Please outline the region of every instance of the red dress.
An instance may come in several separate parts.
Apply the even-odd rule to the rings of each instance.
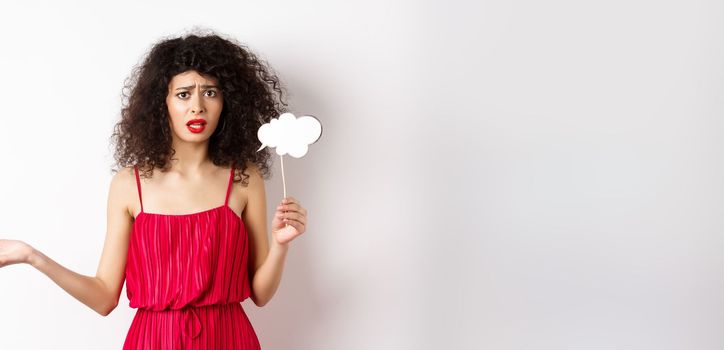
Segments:
[[[249,240],[243,221],[227,204],[232,186],[233,168],[231,172],[224,205],[199,212],[188,214],[164,214],[148,213],[143,211],[140,182],[138,169],[134,167],[141,210],[135,219],[129,243],[125,276],[129,306],[137,309],[123,346],[124,350],[165,349],[261,349],[255,332],[240,303],[250,295],[250,283],[247,265]]]

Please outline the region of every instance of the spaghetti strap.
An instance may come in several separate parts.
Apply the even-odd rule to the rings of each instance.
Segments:
[[[228,186],[225,201],[224,206],[228,206],[228,201],[232,186],[233,180],[234,171],[234,167],[232,165],[230,173]]]
[[[141,212],[143,212],[143,208],[141,192],[141,187],[139,175],[138,171],[137,166],[134,166],[134,170],[136,179],[138,193],[140,205],[141,207]]]

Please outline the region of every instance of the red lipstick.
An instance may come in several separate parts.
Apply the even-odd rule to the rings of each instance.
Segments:
[[[205,128],[206,122],[204,119],[193,119],[186,123],[188,130],[192,132],[193,133],[199,133],[203,132]]]

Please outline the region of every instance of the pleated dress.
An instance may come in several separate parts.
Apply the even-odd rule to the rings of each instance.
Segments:
[[[134,167],[141,210],[134,221],[129,245],[125,275],[129,306],[137,309],[124,343],[123,350],[236,349],[260,349],[258,338],[240,302],[251,296],[248,268],[249,241],[243,220],[228,205],[234,172],[232,167],[224,204],[218,207],[190,214],[156,214],[143,211],[141,184],[138,169]]]

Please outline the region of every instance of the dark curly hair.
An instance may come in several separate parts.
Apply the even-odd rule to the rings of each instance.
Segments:
[[[144,177],[150,177],[154,168],[159,168],[166,172],[170,167],[170,160],[174,153],[166,103],[169,82],[175,75],[190,70],[216,78],[224,98],[218,127],[210,137],[208,155],[214,164],[235,167],[234,182],[242,181],[244,185],[248,185],[247,162],[256,164],[264,178],[269,178],[269,147],[257,152],[261,145],[257,137],[257,131],[261,125],[287,111],[282,95],[284,89],[273,69],[244,45],[233,39],[211,32],[163,39],[153,45],[142,64],[135,66],[130,76],[125,80],[122,95],[123,100],[120,120],[115,126],[111,137],[115,147],[114,157],[118,167],[138,166]]]

